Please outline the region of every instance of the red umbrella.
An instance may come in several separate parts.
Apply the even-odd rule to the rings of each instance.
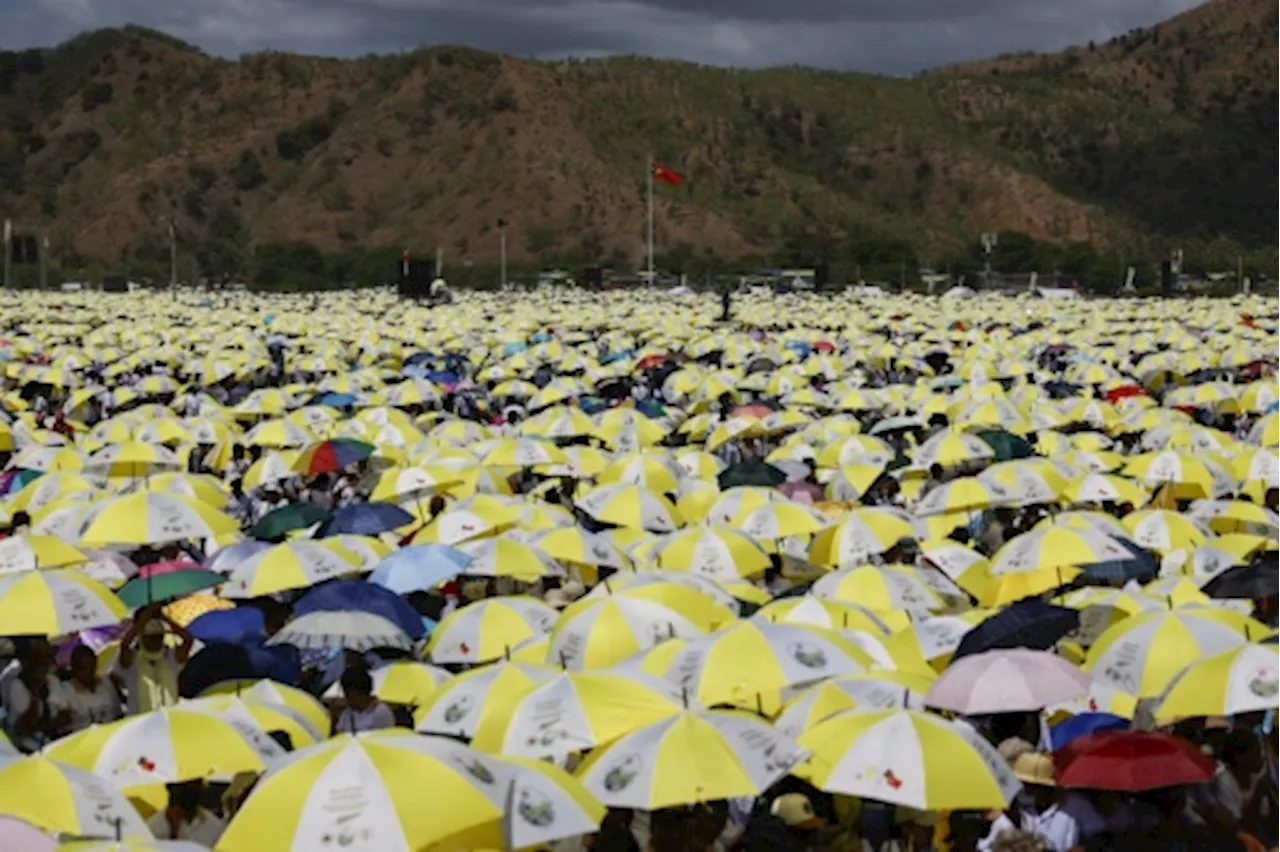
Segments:
[[[1104,393],[1104,398],[1113,405],[1122,399],[1146,395],[1146,391],[1138,385],[1129,384],[1116,387]]]
[[[836,351],[837,347],[832,342],[825,340],[819,340],[813,344],[814,351],[821,353],[832,353]]]
[[[730,412],[730,417],[757,417],[762,418],[774,413],[772,409],[765,405],[756,403],[740,406]]]
[[[1214,777],[1216,766],[1215,761],[1186,740],[1168,734],[1127,730],[1110,730],[1087,735],[1073,740],[1054,753],[1058,784],[1063,787],[1135,792],[1206,782]]]

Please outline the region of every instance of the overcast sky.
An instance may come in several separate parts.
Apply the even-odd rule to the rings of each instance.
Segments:
[[[464,44],[521,56],[545,58],[633,53],[725,65],[752,66],[792,63],[900,74],[957,61],[1022,50],[1050,51],[1091,40],[1102,41],[1133,28],[1153,24],[1197,4],[1195,0],[325,0],[323,0],[0,0],[0,48],[52,45],[86,29],[135,23],[166,31],[213,53],[228,56],[268,49],[341,56],[397,51],[425,44]]]

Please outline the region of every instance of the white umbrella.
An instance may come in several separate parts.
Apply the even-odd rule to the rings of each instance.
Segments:
[[[270,645],[289,644],[301,648],[342,648],[361,651],[382,647],[411,650],[415,642],[396,625],[382,616],[360,611],[317,611],[295,618],[266,643]]]

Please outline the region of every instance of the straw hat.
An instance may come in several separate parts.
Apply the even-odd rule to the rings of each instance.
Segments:
[[[561,589],[570,601],[576,600],[584,595],[586,591],[585,586],[581,583],[573,580],[569,580],[561,585]]]
[[[997,750],[1001,757],[1012,766],[1020,755],[1034,752],[1035,748],[1030,742],[1018,737],[1011,737],[1004,740],[998,745]]]
[[[1018,756],[1012,765],[1015,777],[1024,783],[1039,786],[1056,786],[1053,760],[1047,753],[1029,752]]]
[[[826,823],[821,817],[817,816],[809,799],[801,793],[790,793],[777,797],[770,806],[770,813],[784,822],[788,827],[806,829],[816,828]]]

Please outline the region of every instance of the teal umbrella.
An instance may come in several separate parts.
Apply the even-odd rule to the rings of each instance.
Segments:
[[[220,574],[200,568],[196,563],[185,560],[176,560],[142,567],[137,575],[117,591],[117,595],[123,603],[133,609],[182,597],[197,591],[212,588],[226,581]]]
[[[304,502],[295,502],[272,511],[262,517],[248,532],[249,536],[256,539],[270,541],[281,539],[289,532],[300,529],[304,529],[329,519],[331,514],[310,503]]]
[[[1022,438],[1003,430],[994,429],[976,432],[977,437],[993,449],[997,462],[1030,457],[1035,454],[1032,445]]]

